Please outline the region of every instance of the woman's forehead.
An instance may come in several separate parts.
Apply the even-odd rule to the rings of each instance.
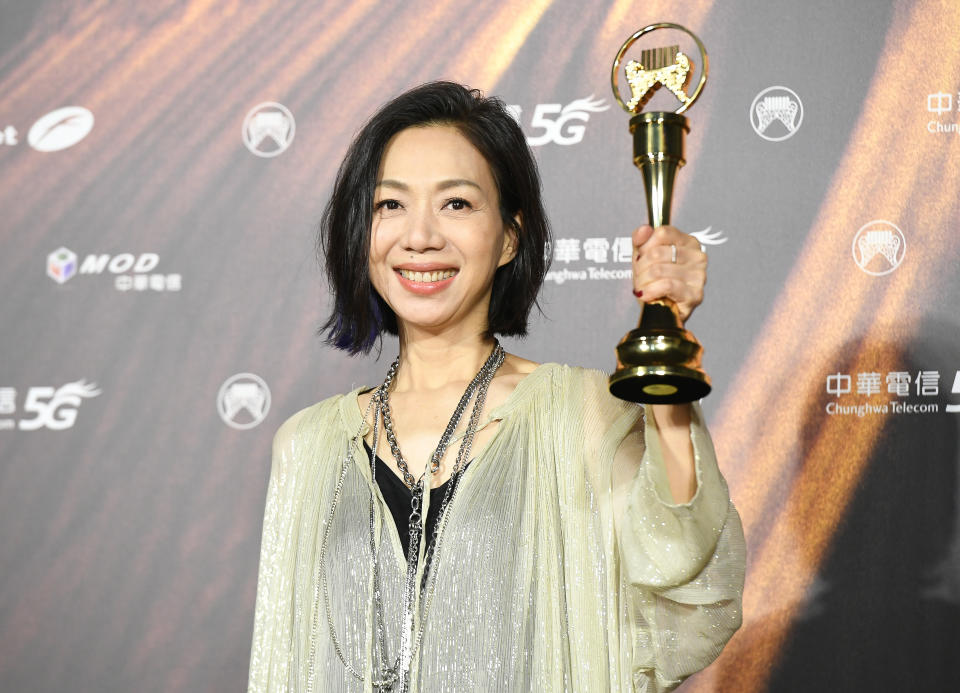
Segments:
[[[472,183],[483,190],[494,185],[493,176],[488,163],[480,152],[456,127],[449,125],[430,125],[407,128],[394,135],[385,148],[378,175],[378,185],[387,181],[394,187],[400,188],[417,186],[452,187],[452,183]]]

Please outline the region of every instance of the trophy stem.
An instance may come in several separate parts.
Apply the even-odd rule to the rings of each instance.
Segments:
[[[685,164],[684,136],[689,130],[686,116],[668,112],[644,112],[630,119],[630,129],[634,137],[634,163],[640,169],[643,179],[648,211],[648,221],[651,226],[656,227],[669,224],[676,171]]]

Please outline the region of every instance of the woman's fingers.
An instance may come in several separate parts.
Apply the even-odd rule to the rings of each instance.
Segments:
[[[634,249],[633,274],[633,292],[644,302],[668,297],[676,303],[682,320],[686,320],[695,307],[702,302],[706,276],[707,258],[697,239],[670,226],[659,227],[655,229],[648,226],[641,226],[633,232]]]
[[[642,246],[653,236],[654,228],[648,225],[642,225],[633,231],[632,236],[632,240],[634,248],[634,257],[636,257],[638,249]]]

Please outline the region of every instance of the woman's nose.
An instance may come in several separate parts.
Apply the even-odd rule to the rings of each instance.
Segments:
[[[404,244],[405,248],[415,252],[423,252],[427,250],[436,250],[442,248],[444,244],[444,239],[434,216],[428,208],[416,208],[408,217],[405,231]]]

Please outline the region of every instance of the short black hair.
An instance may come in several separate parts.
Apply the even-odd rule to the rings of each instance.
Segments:
[[[476,147],[489,165],[497,187],[501,219],[517,233],[517,255],[495,272],[486,335],[525,336],[530,309],[534,306],[547,269],[546,252],[551,231],[542,205],[539,171],[519,125],[500,99],[452,82],[440,81],[420,85],[393,99],[379,109],[353,140],[339,169],[333,190],[320,222],[318,250],[322,253],[333,302],[332,313],[318,332],[329,344],[354,354],[369,352],[384,330],[397,335],[397,317],[373,287],[369,277],[369,252],[376,180],[384,150],[392,137],[401,131],[415,126],[452,125]]]

